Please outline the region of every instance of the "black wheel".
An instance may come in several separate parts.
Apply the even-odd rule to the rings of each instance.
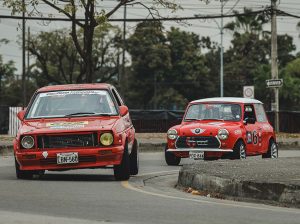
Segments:
[[[29,171],[25,170],[27,171],[20,170],[20,166],[16,159],[15,160],[15,165],[16,177],[19,179],[31,179],[34,177],[32,176],[39,173],[35,171]]]
[[[115,165],[114,168],[114,175],[116,180],[128,180],[130,176],[130,164],[128,151],[128,147],[127,142],[124,149],[123,157],[122,155],[122,160],[120,165]]]
[[[166,145],[165,150],[165,160],[167,164],[171,166],[175,166],[179,165],[179,164],[181,160],[181,158],[180,157],[176,157],[172,152],[167,152],[168,147]]]
[[[132,175],[136,175],[138,174],[139,166],[139,160],[138,147],[138,143],[136,139],[134,141],[133,147],[131,153],[129,157],[130,163],[130,174]]]
[[[243,141],[239,140],[241,141],[238,141],[235,145],[233,149],[233,152],[231,158],[234,159],[246,159],[246,147]]]
[[[273,159],[278,158],[278,147],[274,140],[272,138],[269,142],[268,150],[267,153],[263,154],[262,157],[263,158],[271,158]]]

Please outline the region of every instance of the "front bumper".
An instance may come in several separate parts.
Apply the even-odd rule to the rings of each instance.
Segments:
[[[28,152],[25,150],[15,152],[16,159],[20,166],[20,170],[58,170],[71,169],[90,168],[103,167],[113,165],[118,165],[121,163],[122,157],[124,150],[124,146],[113,146],[115,147],[99,148],[88,148],[58,149],[44,150],[32,151]],[[57,164],[57,153],[67,153],[70,152],[78,152],[79,162],[74,164]]]
[[[191,152],[189,151],[198,152],[233,152],[233,150],[232,149],[228,149],[212,148],[177,148],[175,149],[167,149],[167,152]]]

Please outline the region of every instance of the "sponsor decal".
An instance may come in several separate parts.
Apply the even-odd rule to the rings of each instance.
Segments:
[[[89,95],[94,94],[92,95],[96,94],[105,95],[105,91],[97,90],[76,90],[72,91],[64,91],[50,92],[44,93],[41,95],[42,97],[47,96],[56,96],[73,95]]]
[[[191,148],[194,148],[196,145],[196,141],[194,141],[191,137],[187,137],[186,140],[186,145]]]
[[[45,159],[48,157],[48,152],[46,151],[45,150],[42,154]]]
[[[46,127],[50,128],[51,129],[72,129],[81,128],[85,127],[88,123],[88,121],[82,121],[78,122],[60,122],[50,123],[46,123]]]
[[[207,124],[212,125],[220,126],[226,124],[222,122],[212,122]]]
[[[195,129],[191,129],[191,132],[194,134],[201,134],[205,132],[205,129],[197,128]]]
[[[271,130],[271,129],[270,125],[264,124],[262,128],[265,130]]]
[[[234,133],[235,135],[239,135],[243,133],[242,132],[241,130],[235,130]]]
[[[251,144],[252,142],[252,133],[249,131],[247,131],[246,134],[246,138],[247,144]]]

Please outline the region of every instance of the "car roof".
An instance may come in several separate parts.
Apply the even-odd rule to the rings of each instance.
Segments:
[[[260,101],[255,99],[246,98],[236,97],[217,97],[213,98],[208,98],[200,99],[190,102],[193,103],[201,103],[214,102],[218,102],[235,103],[240,103],[249,104],[253,103],[258,104],[264,104]]]
[[[36,91],[38,92],[45,92],[52,91],[69,90],[73,90],[90,89],[108,89],[113,86],[112,85],[104,83],[90,83],[86,84],[72,84],[60,85],[56,85],[46,86],[41,88]]]

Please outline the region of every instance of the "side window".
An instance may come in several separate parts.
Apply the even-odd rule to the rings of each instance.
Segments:
[[[256,121],[255,113],[253,105],[245,105],[244,110],[244,120],[247,118],[254,118]]]
[[[265,111],[262,104],[254,104],[255,110],[257,117],[257,121],[260,122],[266,122],[268,121],[266,115]]]
[[[115,99],[116,99],[118,106],[124,105],[123,104],[123,102],[121,98],[115,89],[112,89],[112,93],[113,93]]]

